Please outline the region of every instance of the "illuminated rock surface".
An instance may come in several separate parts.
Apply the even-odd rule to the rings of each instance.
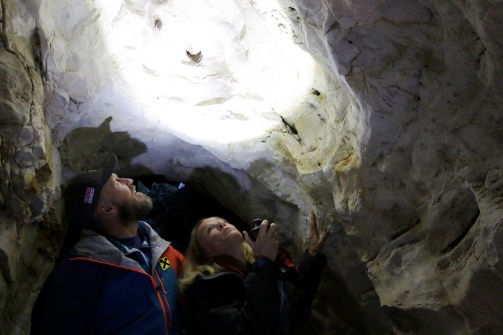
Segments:
[[[60,185],[76,171],[92,167],[108,151],[119,155],[121,175],[158,175],[174,181],[181,181],[211,195],[246,221],[259,216],[277,221],[288,249],[297,255],[305,246],[308,212],[314,207],[321,222],[334,231],[325,251],[330,258],[308,330],[321,334],[498,334],[503,325],[502,215],[503,211],[503,67],[502,32],[503,2],[493,1],[378,1],[360,0],[292,1],[112,0],[77,1],[1,0],[0,95],[0,334],[29,334],[31,307],[52,265],[63,235],[59,204]]]

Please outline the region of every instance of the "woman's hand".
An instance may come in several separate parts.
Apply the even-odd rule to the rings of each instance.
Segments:
[[[318,230],[317,219],[316,215],[315,215],[314,211],[311,211],[311,217],[310,232],[309,245],[308,250],[311,255],[315,256],[321,252],[329,235],[331,234],[330,230],[326,230],[320,235]]]
[[[274,261],[277,255],[278,251],[279,243],[276,235],[277,227],[275,223],[269,224],[267,220],[263,220],[259,228],[259,231],[255,241],[251,239],[246,231],[243,232],[244,237],[246,242],[251,246],[255,256],[257,259],[264,258]]]

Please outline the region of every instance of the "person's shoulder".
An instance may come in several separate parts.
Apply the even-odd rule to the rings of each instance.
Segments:
[[[217,281],[242,282],[242,277],[240,276],[236,273],[229,271],[222,271],[220,272],[215,272],[215,273],[203,276],[200,277],[200,280],[205,281]]]
[[[140,220],[138,222],[138,228],[142,230],[150,235],[159,235],[155,231],[147,222]]]
[[[210,295],[215,295],[225,294],[231,291],[238,291],[244,288],[243,279],[238,275],[232,272],[224,271],[222,272],[218,272],[208,275],[200,276],[195,280],[194,285],[194,289],[203,291]]]
[[[185,256],[179,251],[170,244],[165,251],[169,254],[174,258],[180,259],[183,261],[185,258]]]
[[[149,238],[151,245],[157,246],[161,248],[167,248],[170,244],[171,246],[171,242],[166,240],[159,235],[147,222],[143,221],[139,220],[141,221],[138,221],[138,230],[142,232],[142,234],[145,234]]]
[[[245,290],[242,278],[235,273],[224,271],[198,277],[188,289],[187,292],[193,302],[194,301],[201,300],[219,302],[238,299],[244,299],[245,295]]]
[[[184,255],[177,250],[171,245],[169,245],[162,253],[160,257],[160,260],[167,258],[169,261],[169,263],[173,268],[178,275],[182,272],[183,264],[185,259]]]

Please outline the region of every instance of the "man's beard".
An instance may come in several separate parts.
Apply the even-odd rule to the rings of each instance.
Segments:
[[[150,213],[153,207],[153,202],[151,198],[146,195],[142,194],[143,195],[141,199],[136,198],[132,197],[130,202],[125,202],[121,204],[116,204],[118,211],[120,220],[124,223],[128,223],[132,221],[136,221],[144,218],[148,214]]]

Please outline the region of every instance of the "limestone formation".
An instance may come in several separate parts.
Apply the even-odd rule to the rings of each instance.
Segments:
[[[183,182],[209,194],[248,222],[257,216],[277,221],[285,246],[297,256],[305,246],[309,213],[314,207],[321,222],[334,232],[325,249],[329,262],[310,321],[302,331],[325,334],[498,334],[503,327],[503,226],[503,38],[503,3],[499,1],[367,0],[216,0],[132,0],[128,1],[0,0],[0,334],[30,334],[30,311],[56,257],[66,228],[61,216],[60,188],[71,175],[82,169],[93,168],[105,153],[113,151],[119,156],[119,172],[133,176],[156,175]]]

